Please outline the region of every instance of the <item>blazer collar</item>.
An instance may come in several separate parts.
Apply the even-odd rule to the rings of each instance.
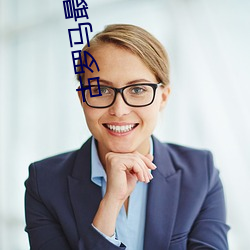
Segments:
[[[157,168],[153,173],[154,179],[149,183],[148,192],[146,214],[146,218],[144,238],[144,250],[159,249],[168,249],[171,239],[173,232],[178,205],[180,189],[181,173],[180,171],[176,171],[172,160],[170,154],[168,145],[160,143],[155,137],[153,137],[154,149],[154,162]]]
[[[90,166],[91,162],[91,137],[85,143],[78,152],[73,169],[71,176],[68,176],[68,181],[70,197],[72,206],[74,213],[79,234],[81,235],[86,232],[89,226],[92,222],[98,208],[101,200],[102,199],[101,188],[95,184],[91,180],[91,170]]]

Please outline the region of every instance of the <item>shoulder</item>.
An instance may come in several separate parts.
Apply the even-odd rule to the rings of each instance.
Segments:
[[[90,149],[90,145],[91,139],[87,140],[80,149],[63,153],[34,162],[29,166],[29,176],[26,181],[26,185],[33,185],[46,187],[50,188],[57,187],[61,186],[62,184],[66,184],[68,176],[71,176],[74,170],[76,165],[79,165],[80,167],[87,162],[90,157],[89,155]]]
[[[217,169],[214,166],[213,158],[212,154],[209,150],[205,149],[200,149],[189,147],[184,146],[172,143],[161,143],[158,139],[154,138],[154,149],[156,150],[155,155],[157,155],[157,158],[160,159],[165,169],[171,169],[170,173],[173,173],[177,171],[181,171],[183,176],[189,179],[206,179],[209,181],[215,177],[218,173]],[[163,164],[167,162],[167,164]]]
[[[222,185],[219,176],[219,171],[215,168],[212,154],[209,150],[199,149],[193,148],[171,143],[165,143],[159,142],[156,138],[155,143],[155,149],[158,149],[159,152],[155,152],[155,156],[157,157],[157,166],[161,175],[166,178],[177,175],[180,177],[182,189],[186,196],[190,195],[200,195],[202,201],[209,192],[213,192],[215,190],[222,190]]]
[[[29,175],[27,180],[25,181],[26,191],[34,196],[39,197],[45,201],[49,196],[53,198],[50,200],[57,199],[57,195],[54,194],[66,193],[67,181],[68,175],[71,174],[75,159],[77,154],[77,150],[75,151],[67,152],[62,154],[56,155],[30,164],[29,169]]]
[[[207,179],[211,179],[214,174],[218,172],[218,171],[214,166],[213,156],[211,152],[212,151],[210,151],[206,149],[199,149],[180,145],[171,143],[167,143],[168,150],[171,158],[175,165],[176,169],[181,169],[185,174],[185,172],[189,173],[194,176],[196,175],[199,176],[207,177]]]
[[[154,148],[156,151],[155,153],[165,154],[169,154],[170,158],[174,161],[181,164],[182,163],[186,162],[203,161],[209,158],[212,158],[212,154],[209,150],[205,149],[201,149],[190,147],[185,146],[177,144],[164,142],[160,142],[157,138],[153,137],[154,143]]]
[[[212,153],[209,150],[205,149],[201,149],[189,147],[177,144],[171,143],[165,143],[167,149],[173,159],[180,161],[203,161],[208,158],[211,157],[212,157]]]
[[[55,172],[53,173],[57,174],[60,172],[70,171],[73,165],[77,154],[79,150],[73,150],[75,151],[71,151],[52,156],[38,161],[34,162],[30,165],[31,168],[35,168],[35,170],[41,172],[45,172],[49,171],[51,173]]]
[[[74,150],[49,157],[35,162],[30,165],[30,168],[34,168],[36,172],[47,174],[48,172],[51,176],[55,175],[66,174],[66,173],[70,174],[76,162],[79,157],[79,155],[83,155],[85,153],[89,154],[88,153],[90,152],[90,148],[91,138],[90,139],[86,141],[80,149]]]
[[[82,169],[87,169],[86,165],[88,162],[87,156],[89,159],[90,143],[91,140],[88,140],[80,149],[56,155],[30,164],[29,169],[29,175],[25,183],[26,189],[26,193],[41,200],[47,204],[53,204],[55,200],[58,201],[59,199],[64,200],[65,196],[68,192],[68,178],[74,173],[76,165],[79,166],[79,173],[83,172]],[[85,171],[83,175],[87,172]]]

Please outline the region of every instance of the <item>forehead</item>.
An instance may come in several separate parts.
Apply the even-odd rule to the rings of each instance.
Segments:
[[[99,77],[107,80],[114,83],[124,83],[138,79],[148,79],[148,81],[156,82],[156,79],[154,75],[144,63],[141,58],[130,51],[126,49],[116,46],[112,44],[105,44],[98,47],[91,51],[90,52],[95,59],[99,67],[100,71],[94,70],[93,74],[87,70],[86,71],[85,77],[89,78],[92,77]]]

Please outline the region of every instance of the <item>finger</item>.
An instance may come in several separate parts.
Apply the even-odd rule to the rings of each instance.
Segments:
[[[130,171],[128,172],[135,174],[137,177],[138,181],[145,182],[145,176],[143,170],[139,164],[137,163],[139,162],[135,163],[131,164],[131,166],[126,168]]]
[[[148,154],[144,156],[146,157],[152,162],[154,157],[153,156],[152,154]]]
[[[147,183],[151,180],[151,177],[147,167],[145,163],[139,158],[137,159],[137,163],[136,168],[138,164],[139,170],[142,173],[143,177],[140,181]]]
[[[140,154],[139,155],[141,159],[140,164],[141,162],[141,167],[142,167],[144,172],[144,176],[147,181],[147,183],[151,180],[153,179],[153,175],[151,174],[151,170],[154,170],[156,168],[155,164],[154,164],[150,161],[153,160],[153,156],[149,154],[145,156],[144,156]]]
[[[148,182],[152,180],[153,179],[153,175],[151,174],[151,170],[147,169],[146,173],[149,181]]]
[[[152,177],[147,166],[143,160],[141,159],[140,158],[138,164],[139,164],[142,170],[144,175],[145,181],[147,184],[152,178]]]
[[[145,163],[149,169],[155,170],[157,168],[155,164],[152,162],[153,158],[153,156],[149,154],[145,156],[143,155],[141,155],[141,158]],[[149,159],[150,158],[152,159]]]

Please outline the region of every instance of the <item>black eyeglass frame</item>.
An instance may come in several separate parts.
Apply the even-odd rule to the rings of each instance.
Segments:
[[[115,93],[113,101],[109,105],[105,106],[94,106],[89,104],[87,100],[86,95],[85,97],[85,101],[88,106],[94,108],[107,108],[113,105],[115,102],[117,94],[120,93],[122,97],[124,102],[129,106],[134,107],[143,107],[148,106],[152,104],[155,98],[155,94],[156,90],[159,86],[164,86],[164,84],[160,82],[161,83],[141,83],[129,85],[121,88],[117,88],[109,86],[103,85],[101,87],[106,87],[111,89],[114,90]],[[149,86],[153,88],[153,96],[152,101],[147,104],[141,105],[132,105],[127,102],[123,94],[124,90],[130,87],[138,86],[142,86],[146,85]],[[99,87],[98,85],[91,85],[91,87]],[[89,89],[84,89],[84,95],[85,93],[85,91]]]

